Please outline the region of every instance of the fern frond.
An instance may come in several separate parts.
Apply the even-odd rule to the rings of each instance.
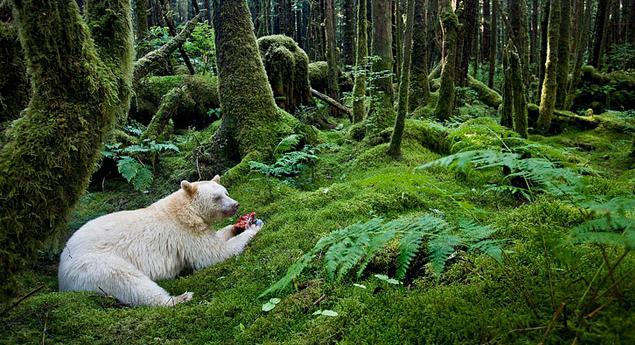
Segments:
[[[304,135],[296,134],[291,134],[280,141],[274,150],[274,156],[277,156],[278,153],[284,153],[289,151],[293,148],[299,143],[303,136]]]
[[[429,241],[428,246],[428,257],[434,274],[438,277],[443,271],[446,262],[450,255],[454,252],[454,248],[460,244],[462,239],[457,236],[449,234],[440,234]]]
[[[411,231],[404,235],[401,239],[399,245],[399,254],[397,258],[397,267],[395,276],[397,280],[401,280],[404,278],[412,260],[413,260],[419,251],[424,238],[425,233],[420,231]]]

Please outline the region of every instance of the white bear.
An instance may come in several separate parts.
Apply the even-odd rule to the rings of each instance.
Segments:
[[[209,227],[212,221],[234,215],[239,207],[239,203],[230,198],[226,189],[219,184],[221,178],[217,175],[212,181],[181,182],[181,189],[143,209],[118,212],[102,216],[87,223],[74,233],[67,243],[61,255],[58,277],[60,291],[92,291],[113,296],[122,302],[131,305],[169,306],[188,301],[193,297],[190,291],[177,296],[172,296],[157,284],[156,280],[173,278],[187,266],[197,270],[225,260],[240,253],[261,228],[263,223],[259,220],[241,233],[233,224],[215,232]]]

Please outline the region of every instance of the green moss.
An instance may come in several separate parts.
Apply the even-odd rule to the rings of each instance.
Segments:
[[[308,74],[311,87],[321,92],[325,92],[328,82],[328,63],[325,61],[318,61],[309,63],[308,68]]]
[[[516,136],[514,132],[498,124],[493,118],[481,117],[483,118],[472,119],[465,122],[457,128],[450,131],[448,139],[452,144],[449,151],[453,153],[469,150],[475,150],[498,146],[502,146],[501,138]]]
[[[498,108],[503,101],[501,95],[496,91],[490,88],[485,84],[474,78],[468,75],[467,82],[468,80],[468,86],[472,88],[478,95],[480,101],[489,106],[494,108]]]
[[[158,110],[170,90],[177,88],[184,90],[174,100],[174,107],[172,117],[175,123],[175,128],[182,129],[192,126],[196,128],[204,128],[217,118],[212,115],[208,115],[208,110],[221,108],[218,93],[218,80],[216,76],[202,75],[178,75],[174,76],[162,76],[146,78],[135,85],[135,97],[130,115],[131,118],[148,125]]]
[[[18,118],[22,110],[27,106],[30,96],[30,87],[23,56],[24,53],[21,48],[18,39],[17,31],[14,24],[0,21],[0,73],[3,77],[0,80],[0,123]]]
[[[455,66],[458,54],[457,38],[459,25],[458,19],[451,6],[448,2],[444,8],[440,8],[441,16],[440,20],[444,33],[443,46],[447,55],[444,60],[441,75],[441,82],[439,90],[439,95],[434,113],[436,117],[442,120],[450,118],[453,114],[455,106],[455,74],[456,76]]]
[[[281,108],[289,112],[293,113],[301,106],[305,106],[311,104],[311,97],[309,81],[309,60],[307,55],[297,44],[292,38],[282,35],[273,35],[269,36],[260,37],[257,42],[264,65],[267,72],[267,76],[272,88],[277,105]]]
[[[359,1],[357,8],[356,20],[357,26],[356,54],[355,63],[356,68],[355,72],[353,91],[353,122],[361,122],[366,116],[366,83],[367,79],[366,64],[368,53],[367,24],[367,0]]]

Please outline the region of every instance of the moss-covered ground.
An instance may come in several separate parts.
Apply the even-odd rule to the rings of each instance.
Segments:
[[[19,289],[25,293],[44,284],[43,288],[1,317],[0,343],[97,344],[473,344],[499,344],[574,343],[621,344],[635,344],[634,256],[627,256],[615,273],[620,276],[619,293],[610,291],[597,298],[597,305],[578,318],[578,300],[588,301],[585,291],[602,261],[601,253],[596,247],[575,245],[568,241],[570,229],[584,220],[584,213],[561,198],[544,195],[529,203],[510,196],[484,191],[492,176],[481,172],[468,176],[443,169],[415,170],[417,166],[442,156],[423,145],[426,123],[421,120],[407,120],[401,161],[387,157],[387,143],[371,148],[350,138],[347,129],[320,132],[317,139],[332,146],[321,152],[316,165],[294,180],[283,181],[254,173],[235,180],[229,188],[232,197],[240,201],[243,212],[255,211],[267,224],[241,256],[197,272],[186,272],[176,279],[159,283],[171,293],[194,292],[194,301],[172,308],[134,308],[120,305],[113,299],[89,293],[56,293],[56,262],[59,244],[44,252],[36,268],[19,276]],[[469,217],[499,229],[497,237],[507,239],[503,265],[482,254],[461,254],[449,262],[443,275],[436,279],[426,264],[425,252],[420,253],[402,285],[390,285],[372,276],[376,273],[394,274],[390,250],[380,254],[360,281],[350,277],[338,282],[328,281],[320,265],[311,266],[285,293],[259,298],[259,294],[285,274],[288,267],[324,235],[358,221],[364,221],[376,216],[391,218],[401,215],[432,212],[453,221]],[[566,166],[583,167],[593,175],[589,179],[595,193],[609,197],[634,194],[635,173],[628,158],[632,137],[602,128],[586,131],[571,131],[553,137],[530,136],[530,140],[542,144],[542,153]],[[189,153],[193,144],[190,133],[181,137],[181,154],[162,158],[152,191],[144,194],[135,192],[122,180],[108,180],[101,191],[87,192],[75,210],[69,224],[69,234],[90,219],[117,210],[141,207],[176,189],[181,178],[197,178]],[[450,153],[470,147],[500,146],[498,135],[510,135],[492,119],[480,118],[449,129]],[[260,310],[269,297],[278,297],[282,301],[269,313]],[[313,316],[313,311],[328,309],[338,312],[337,317]],[[554,314],[563,302],[566,306],[563,313]],[[610,250],[606,254],[613,258],[620,253]]]

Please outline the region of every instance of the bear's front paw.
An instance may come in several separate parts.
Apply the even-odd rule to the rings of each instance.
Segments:
[[[256,219],[256,220],[252,225],[251,224],[247,230],[252,231],[250,232],[256,233],[264,226],[264,222],[262,220],[258,219]]]

